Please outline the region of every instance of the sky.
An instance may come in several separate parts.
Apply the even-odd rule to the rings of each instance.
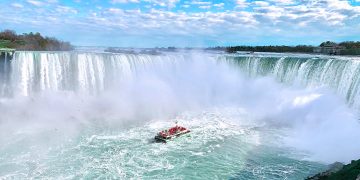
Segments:
[[[0,0],[0,30],[11,29],[18,33],[39,32],[43,35],[54,37],[79,46],[104,46],[127,47],[166,47],[170,46],[183,47],[205,47],[239,45],[296,45],[300,44],[317,45],[324,41],[329,40],[338,42],[343,41],[360,41],[360,0],[215,0],[211,1],[207,0]]]

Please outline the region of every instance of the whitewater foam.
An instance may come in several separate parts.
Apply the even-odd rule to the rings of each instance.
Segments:
[[[304,159],[329,163],[335,161],[348,161],[358,157],[359,145],[353,142],[360,138],[359,125],[346,101],[356,107],[357,87],[356,77],[351,75],[337,76],[333,82],[328,78],[333,71],[337,75],[345,69],[357,72],[357,64],[351,60],[345,60],[343,69],[336,71],[334,66],[343,62],[331,59],[320,59],[318,63],[310,59],[279,57],[269,59],[248,57],[238,59],[231,57],[225,61],[223,55],[170,53],[159,56],[145,55],[107,54],[76,52],[47,53],[43,52],[18,52],[13,60],[10,86],[13,90],[13,94],[0,100],[0,171],[0,177],[31,178],[150,178],[208,178],[212,177],[223,178],[235,177],[246,178],[302,178],[324,167],[320,164],[306,161]],[[149,143],[155,133],[172,125],[175,119],[192,130],[190,137],[180,138],[166,145]],[[323,87],[325,83],[338,84],[348,89],[343,91],[336,91],[342,87],[334,86]],[[296,81],[303,82],[302,77],[310,78],[303,84],[292,86]],[[349,99],[341,98],[345,91],[351,91]],[[325,65],[328,70],[322,70],[320,64]],[[280,85],[274,78],[286,83]],[[232,66],[235,62],[241,65]]]

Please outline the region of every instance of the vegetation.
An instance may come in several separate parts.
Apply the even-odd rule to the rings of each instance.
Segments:
[[[355,42],[353,41],[347,41],[339,43],[339,45],[345,47],[345,49],[341,51],[341,54],[344,55],[360,55],[360,41]]]
[[[320,45],[320,47],[331,46],[335,46],[338,44],[336,42],[328,41],[324,42],[323,41]]]
[[[21,35],[16,34],[16,32],[11,30],[5,30],[1,32],[0,33],[0,48],[13,48],[19,50],[45,51],[62,51],[73,50],[73,46],[68,42],[64,42],[51,37],[43,37],[39,32],[35,33],[31,32],[29,33],[25,33]]]
[[[297,46],[234,46],[228,47],[226,48],[226,52],[233,53],[239,51],[243,51],[262,52],[294,52],[309,53],[313,52],[313,46],[299,45]]]
[[[347,49],[355,49],[360,48],[360,41],[354,42],[356,41],[347,41],[339,43],[339,45],[345,47]]]
[[[281,53],[285,52],[302,53],[313,53],[316,48],[320,49],[320,53],[329,54],[328,51],[324,50],[325,48],[334,47],[335,50],[340,52],[336,53],[336,54],[341,55],[360,55],[360,41],[347,41],[339,43],[334,42],[330,41],[327,41],[322,43],[318,46],[319,47],[306,45],[290,46],[235,46],[223,47],[219,46],[215,47],[207,48],[207,50],[218,50],[225,51],[229,53],[235,53],[239,51],[261,52],[276,52]]]
[[[354,180],[358,178],[360,178],[360,160],[356,160],[358,161],[352,161],[351,164],[345,165],[341,168],[340,169],[335,171],[336,172],[329,171],[317,174],[315,176],[307,178],[307,180],[338,180],[342,179],[347,180]]]
[[[360,48],[355,48],[353,49],[347,49],[341,50],[340,54],[343,55],[360,55]]]

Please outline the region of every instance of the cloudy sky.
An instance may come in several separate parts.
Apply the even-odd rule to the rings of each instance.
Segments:
[[[232,45],[286,45],[307,44],[316,45],[325,40],[341,41],[348,40],[360,41],[360,0],[215,0],[211,1],[207,0],[0,0],[0,30],[9,29],[15,30],[19,33],[30,32],[37,32],[71,42],[76,45],[132,47],[203,46]]]

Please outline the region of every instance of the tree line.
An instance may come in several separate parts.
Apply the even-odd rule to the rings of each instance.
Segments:
[[[295,52],[308,53],[313,52],[313,46],[301,45],[297,45],[299,46],[233,46],[227,47],[225,48],[226,52],[233,53],[237,52],[238,51],[242,51],[261,52]]]
[[[11,48],[19,50],[43,51],[65,51],[72,50],[75,48],[68,42],[61,41],[55,38],[51,37],[42,36],[39,32],[33,33],[33,32],[21,34],[17,34],[15,31],[11,30],[5,30],[0,32],[0,48]]]
[[[353,49],[360,48],[360,41],[346,41],[338,43],[330,41],[327,41],[322,43],[321,42],[320,47],[323,47],[329,45],[336,45],[344,47],[346,49]]]
[[[330,41],[324,41],[326,42],[322,42],[319,46],[304,45],[290,46],[283,46],[285,45],[279,46],[230,46],[224,47],[220,46],[208,48],[206,49],[211,50],[220,50],[225,51],[229,53],[235,53],[239,51],[261,52],[277,52],[281,53],[283,52],[304,53],[312,53],[314,52],[314,48],[330,46],[341,48],[341,55],[360,55],[360,41],[346,41],[338,43]]]

